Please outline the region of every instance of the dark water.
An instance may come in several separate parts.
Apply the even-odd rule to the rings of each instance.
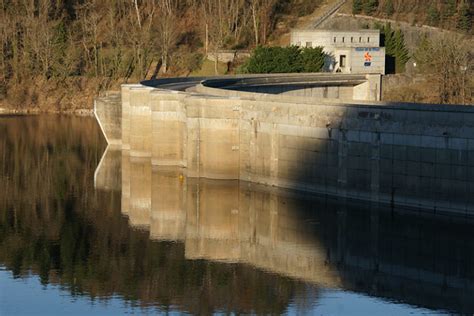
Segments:
[[[152,314],[159,313],[182,314],[250,314],[379,315],[474,313],[474,224],[470,219],[434,217],[428,214],[395,210],[377,205],[362,205],[334,200],[323,196],[309,196],[232,181],[190,180],[180,169],[152,169],[148,162],[130,159],[109,149],[102,159],[106,146],[94,119],[51,116],[33,117],[0,117],[0,315],[91,315]]]

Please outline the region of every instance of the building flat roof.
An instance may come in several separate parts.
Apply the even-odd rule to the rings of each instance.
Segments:
[[[290,32],[296,32],[315,33],[328,33],[326,32],[335,33],[375,33],[379,34],[381,30],[375,29],[368,29],[348,30],[339,30],[321,29],[295,29]]]

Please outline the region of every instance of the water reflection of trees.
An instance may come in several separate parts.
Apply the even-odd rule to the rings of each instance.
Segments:
[[[74,295],[88,295],[92,297],[109,297],[115,294],[144,305],[157,305],[165,309],[174,306],[195,313],[209,313],[215,310],[241,312],[282,313],[297,291],[303,291],[305,287],[302,283],[256,270],[247,265],[213,262],[202,260],[184,260],[184,244],[172,242],[152,242],[147,232],[129,229],[127,219],[120,215],[120,193],[94,191],[92,184],[94,170],[100,158],[104,145],[94,119],[46,116],[42,117],[0,118],[0,167],[0,264],[11,270],[15,277],[26,276],[30,271],[39,276],[43,284],[53,283],[62,285]]]

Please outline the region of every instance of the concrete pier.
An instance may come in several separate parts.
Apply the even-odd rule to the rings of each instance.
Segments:
[[[474,215],[474,109],[466,106],[380,103],[381,76],[327,75],[281,75],[273,76],[229,77],[194,81],[189,78],[182,81],[168,79],[144,82],[140,85],[123,85],[121,103],[117,102],[115,108],[96,101],[96,114],[110,143],[119,144],[126,155],[146,160],[152,166],[179,166],[185,168],[186,176],[228,180],[237,179],[263,184],[331,195],[352,199],[402,206],[432,212],[444,212],[461,215]],[[122,134],[115,133],[119,125]]]

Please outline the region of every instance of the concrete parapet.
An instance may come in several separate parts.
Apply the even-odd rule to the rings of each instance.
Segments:
[[[152,164],[157,165],[165,165],[186,166],[185,145],[187,137],[186,130],[186,123],[187,119],[185,106],[183,100],[186,95],[177,93],[170,91],[152,91],[150,97],[151,97],[152,139]]]

